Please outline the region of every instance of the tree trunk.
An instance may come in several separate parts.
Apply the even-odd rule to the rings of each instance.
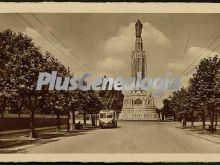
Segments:
[[[97,119],[98,117],[97,116],[99,115],[95,114],[95,124],[97,127]]]
[[[94,126],[97,126],[96,121],[96,114],[93,114]]]
[[[57,131],[61,132],[60,131],[60,112],[61,111],[57,110]]]
[[[71,110],[67,109],[67,132],[71,131],[70,130],[70,111]]]
[[[183,117],[183,127],[186,127],[186,112],[184,112]]]
[[[91,120],[92,126],[95,126],[95,117],[93,113],[91,113]]]
[[[18,115],[20,120],[21,116],[22,106],[22,104],[19,108]]]
[[[161,119],[160,116],[160,112],[158,112],[159,119]]]
[[[213,135],[214,131],[214,121],[215,113],[214,109],[212,109],[211,114],[211,119],[210,123],[211,121],[211,126],[210,131]]]
[[[35,112],[34,107],[31,106],[32,102],[31,104],[31,98],[29,98],[29,104],[30,118],[30,137],[32,138],[36,138],[36,134],[34,124],[34,118]]]
[[[1,113],[1,117],[4,118],[4,112],[6,109],[6,99],[4,97],[3,104],[3,105]]]
[[[30,110],[30,137],[35,138],[36,136],[34,124],[34,110]]]
[[[70,111],[71,113],[71,123],[70,130],[73,131],[75,130],[75,110],[74,109]]]
[[[182,127],[184,127],[184,116],[182,119]]]
[[[83,115],[84,121],[84,125],[86,128],[86,112],[87,111],[83,110]]]
[[[93,116],[92,118],[92,113],[90,113],[91,123],[93,127],[93,118],[92,120]]]
[[[218,123],[218,112],[216,110],[215,119],[215,129],[217,127]]]
[[[205,115],[205,110],[203,108],[202,113],[202,129],[205,130],[205,125],[206,127],[205,122],[206,122]]]
[[[162,120],[164,121],[165,116],[163,112],[162,113]]]
[[[191,114],[191,126],[193,129],[194,125],[194,111],[192,111]]]
[[[54,119],[53,110],[52,113],[52,124],[54,127]]]

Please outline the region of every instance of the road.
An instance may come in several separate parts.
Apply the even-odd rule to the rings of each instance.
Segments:
[[[28,148],[26,148],[25,153],[220,153],[220,144],[215,143],[207,141],[203,139],[185,133],[182,129],[176,128],[181,123],[170,123],[148,122],[138,122],[120,121],[118,124],[120,128],[112,129],[98,129],[89,131],[79,135],[61,138],[53,142],[38,145],[34,145]]]

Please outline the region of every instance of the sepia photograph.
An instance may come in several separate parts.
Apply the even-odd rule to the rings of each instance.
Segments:
[[[220,148],[220,13],[139,13],[123,13],[111,12],[107,13],[35,12],[5,12],[0,14],[0,138],[0,155],[33,154],[59,154],[166,154],[215,154],[219,156]]]

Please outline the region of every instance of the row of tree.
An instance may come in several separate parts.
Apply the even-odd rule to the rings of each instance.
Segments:
[[[164,108],[163,106],[164,113],[169,112],[169,114],[173,114],[178,119],[182,119],[184,128],[186,125],[186,121],[189,120],[191,121],[191,125],[194,126],[194,120],[198,120],[202,121],[203,129],[205,129],[205,123],[208,119],[210,122],[210,131],[213,133],[215,130],[218,123],[218,116],[220,113],[220,60],[217,55],[215,57],[211,57],[202,59],[196,69],[196,71],[190,79],[188,87],[182,88],[179,90],[174,92],[169,98],[164,100]]]
[[[91,91],[81,91],[77,90],[73,91],[49,91],[47,86],[44,86],[42,90],[39,91],[35,90],[39,72],[49,72],[56,71],[60,77],[71,76],[70,71],[48,52],[42,53],[40,47],[35,46],[31,38],[21,33],[16,33],[8,29],[0,33],[0,105],[0,111],[3,117],[4,110],[8,110],[12,113],[30,113],[30,135],[35,138],[34,123],[34,117],[35,113],[42,113],[49,114],[53,113],[57,115],[57,126],[60,131],[60,114],[66,114],[68,118],[67,128],[68,132],[71,126],[69,123],[69,118],[72,117],[74,126],[75,122],[75,110],[84,115],[84,123],[86,126],[86,114],[91,114],[92,119],[95,113],[96,114],[103,108],[107,106],[101,102],[111,95],[115,95],[115,91],[101,91],[103,93]],[[118,93],[115,100],[119,99],[122,103],[123,97],[121,92]],[[118,109],[120,109],[116,103],[111,103]],[[94,119],[92,123],[94,124]]]

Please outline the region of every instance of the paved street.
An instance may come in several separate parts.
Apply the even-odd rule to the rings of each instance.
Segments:
[[[142,122],[137,122],[119,121],[119,128],[115,129],[97,129],[85,132],[79,135],[61,138],[53,142],[46,143],[44,144],[32,145],[25,149],[24,153],[220,153],[220,144],[214,143],[185,133],[183,129],[175,128],[180,125],[180,123],[176,123]]]

